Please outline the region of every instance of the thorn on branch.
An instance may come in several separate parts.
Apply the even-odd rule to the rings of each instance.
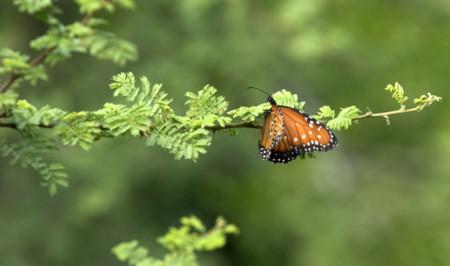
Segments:
[[[385,115],[384,117],[386,121],[386,125],[389,126],[391,125],[391,123],[389,119],[389,116]]]

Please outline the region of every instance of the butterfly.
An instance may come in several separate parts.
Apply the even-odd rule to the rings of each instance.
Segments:
[[[268,101],[271,105],[271,109],[267,110],[264,115],[264,122],[261,131],[259,143],[259,152],[263,159],[276,163],[287,163],[293,160],[298,156],[302,156],[307,153],[311,153],[315,151],[329,151],[338,145],[338,141],[336,135],[321,122],[301,111],[287,106],[279,106],[269,94]]]

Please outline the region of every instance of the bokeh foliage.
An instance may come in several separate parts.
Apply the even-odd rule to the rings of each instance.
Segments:
[[[259,161],[256,149],[257,131],[241,130],[236,138],[215,134],[215,145],[195,164],[184,161],[175,161],[162,150],[144,148],[141,142],[127,136],[111,141],[100,141],[87,153],[78,149],[65,149],[49,160],[63,163],[71,176],[71,188],[52,200],[38,187],[35,173],[0,163],[1,262],[7,265],[111,265],[115,259],[106,252],[112,244],[135,237],[144,242],[160,234],[181,215],[195,213],[209,221],[220,213],[237,223],[244,233],[230,243],[224,251],[203,257],[206,265],[399,265],[448,264],[450,251],[446,240],[450,237],[447,211],[450,144],[447,136],[449,111],[445,103],[425,112],[391,119],[392,125],[387,127],[382,120],[362,121],[350,131],[339,134],[341,146],[334,152],[320,155],[317,160],[303,160],[281,167]],[[49,83],[38,82],[36,87],[22,85],[20,95],[36,106],[57,106],[64,110],[96,110],[111,98],[106,81],[116,73],[130,70],[151,75],[152,80],[164,83],[164,87],[174,100],[173,108],[178,114],[184,110],[182,95],[212,83],[230,102],[231,108],[262,103],[265,97],[245,91],[245,87],[252,85],[275,91],[284,87],[297,93],[307,112],[313,112],[326,103],[332,107],[357,104],[364,114],[365,106],[371,106],[374,112],[398,108],[381,91],[386,84],[398,80],[411,96],[423,94],[423,87],[447,98],[448,46],[449,25],[445,22],[450,10],[446,0],[398,2],[345,0],[336,2],[310,0],[266,2],[238,1],[137,1],[135,12],[106,14],[111,24],[102,26],[137,44],[141,59],[124,69],[83,56],[53,66],[46,75]],[[16,55],[7,50],[5,54],[18,60],[8,65],[24,72],[29,69],[23,56],[29,52],[28,41],[44,33],[46,27],[18,13],[12,5],[5,4],[0,11],[0,46],[24,51]],[[69,1],[58,1],[64,11],[61,16],[65,22],[79,20],[78,6]],[[81,47],[68,44],[62,47],[59,56],[70,56]],[[52,32],[52,38],[64,39],[71,29]],[[30,83],[43,79],[42,71],[38,69]],[[0,136],[15,137],[13,132],[2,130]],[[42,7],[36,6],[23,11],[34,12]],[[9,104],[15,96],[8,92]]]
[[[159,243],[171,252],[162,259],[159,259],[149,256],[149,251],[144,247],[140,246],[137,240],[122,243],[114,247],[112,251],[120,261],[126,261],[129,265],[144,266],[174,266],[179,265],[194,266],[198,266],[198,260],[195,253],[202,251],[211,251],[223,247],[226,242],[226,234],[237,234],[238,230],[235,225],[229,224],[221,217],[217,218],[214,227],[207,231],[202,222],[194,216],[180,218],[182,226],[178,228],[171,228],[168,233],[158,239]]]

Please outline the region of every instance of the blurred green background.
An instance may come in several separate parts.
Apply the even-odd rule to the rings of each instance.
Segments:
[[[70,175],[71,187],[52,199],[39,184],[39,176],[31,171],[9,165],[4,158],[0,163],[0,265],[16,266],[29,265],[120,265],[109,251],[112,246],[122,241],[136,239],[151,247],[151,253],[161,255],[163,251],[154,241],[183,215],[196,214],[210,226],[218,214],[241,227],[241,235],[232,238],[223,250],[200,256],[202,265],[301,265],[309,266],[450,265],[450,110],[446,102],[450,97],[448,86],[450,65],[450,2],[446,0],[367,0],[282,0],[278,1],[206,0],[175,1],[153,0],[138,0],[136,10],[104,14],[111,22],[106,28],[137,44],[140,54],[139,61],[121,67],[83,55],[78,55],[50,69],[50,80],[35,87],[21,86],[21,96],[39,105],[48,104],[70,110],[94,110],[112,99],[107,85],[112,75],[121,71],[132,71],[139,75],[148,75],[152,82],[161,82],[174,100],[177,112],[184,112],[184,93],[210,84],[216,86],[234,107],[257,104],[266,101],[264,95],[243,89],[251,85],[271,91],[290,89],[307,102],[305,111],[314,112],[324,103],[336,107],[357,104],[362,110],[383,111],[398,108],[383,89],[389,83],[400,82],[412,98],[428,91],[444,97],[444,101],[423,112],[393,117],[388,127],[382,119],[365,120],[345,132],[337,132],[341,146],[332,152],[321,154],[314,160],[298,160],[286,165],[277,165],[261,160],[257,150],[258,130],[242,129],[236,137],[218,133],[208,152],[198,162],[176,161],[162,149],[145,147],[142,141],[126,138],[99,141],[89,153],[76,148],[64,148],[53,157],[65,165]],[[4,1],[0,9],[0,46],[29,52],[28,41],[45,32],[45,26],[17,11],[10,1]],[[76,5],[71,1],[57,1],[64,10],[64,20],[70,22],[79,18]],[[0,129],[0,135],[11,134],[10,129]]]

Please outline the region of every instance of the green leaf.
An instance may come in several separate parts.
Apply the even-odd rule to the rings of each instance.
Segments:
[[[213,126],[217,124],[224,126],[232,121],[231,118],[223,115],[226,111],[228,107],[228,103],[223,96],[216,96],[217,89],[211,86],[207,85],[204,88],[196,93],[188,92],[185,94],[188,99],[185,104],[189,107],[184,117],[177,117],[177,120],[193,128],[200,127]]]
[[[64,167],[60,164],[53,164],[55,163],[48,165],[48,167],[44,167],[40,169],[40,173],[42,177],[42,182],[40,183],[44,186],[47,186],[49,190],[49,194],[52,196],[56,195],[60,186],[63,187],[68,187],[68,176],[64,171]]]
[[[418,98],[414,99],[414,102],[419,109],[419,110],[423,110],[426,106],[427,107],[436,102],[438,102],[442,100],[442,97],[437,96],[430,93],[429,93],[422,95]]]
[[[320,120],[330,118],[334,118],[335,116],[335,111],[329,106],[323,106],[319,108],[319,111],[315,117],[316,119]]]
[[[205,232],[206,229],[201,220],[196,217],[192,215],[188,217],[182,217],[180,223],[185,226],[191,227],[200,232]]]
[[[225,233],[230,234],[237,234],[239,233],[239,229],[236,225],[232,224],[229,224],[225,226],[224,231]]]
[[[121,96],[126,97],[128,102],[144,102],[148,105],[160,105],[161,108],[169,107],[171,100],[166,98],[168,94],[161,90],[162,86],[161,84],[154,84],[152,87],[147,77],[144,76],[140,78],[140,86],[137,85],[135,77],[133,73],[129,72],[130,73],[121,73],[116,75],[112,77],[113,82],[111,82],[109,86],[114,92],[114,97]]]
[[[39,80],[46,80],[49,78],[48,77],[45,71],[45,67],[42,65],[38,65],[31,68],[30,68],[24,73],[24,77],[23,78],[29,82],[32,86],[35,86]]]
[[[222,217],[217,218],[215,225],[212,229],[206,232],[202,222],[194,216],[184,217],[181,220],[182,227],[176,228],[172,227],[166,235],[158,239],[158,242],[168,249],[174,252],[199,251],[211,251],[223,247],[226,242],[226,235],[230,233],[234,234],[239,230],[233,225],[230,226]]]
[[[2,65],[0,67],[0,74],[9,73],[13,72],[16,73],[20,73],[29,68],[30,68],[30,66],[28,62],[29,58],[29,56],[20,53],[12,50],[11,49],[3,48],[0,52],[0,56]]]
[[[11,107],[15,105],[18,98],[18,95],[13,90],[9,90],[0,94],[0,109],[6,109]]]
[[[124,96],[130,105],[105,104],[104,108],[96,112],[99,115],[103,116],[104,126],[109,129],[114,136],[122,135],[128,132],[134,136],[147,134],[151,128],[156,128],[163,123],[166,117],[170,116],[173,112],[170,107],[171,99],[167,99],[167,94],[161,90],[162,87],[159,83],[152,86],[146,77],[141,77],[140,82],[140,86],[138,86],[135,78],[132,73],[121,73],[112,77],[113,81],[110,84],[110,88],[114,90],[114,96]]]
[[[61,30],[59,30],[55,28],[52,28],[47,31],[45,35],[40,36],[31,41],[30,44],[31,48],[38,50],[45,49],[47,49],[58,46],[61,36]]]
[[[111,111],[105,114],[105,120],[104,118],[105,125],[111,132],[115,136],[123,135],[128,132],[133,136],[137,136],[148,131],[151,123],[150,117],[153,113],[152,108],[144,103],[137,103],[128,108],[123,106],[120,108],[119,106],[115,106],[113,111],[113,105],[106,106]]]
[[[63,144],[73,146],[78,145],[85,150],[89,150],[93,141],[101,134],[100,122],[96,119],[94,114],[90,114],[87,112],[74,112],[66,114],[62,119],[60,123],[56,127],[56,132]]]
[[[348,106],[350,107],[341,108],[341,110],[337,116],[337,117],[328,121],[327,126],[332,129],[337,130],[348,129],[352,124],[352,120],[360,115],[361,111],[355,106]]]
[[[13,3],[18,7],[20,11],[30,13],[28,14],[33,14],[37,12],[41,11],[46,8],[51,6],[53,1],[49,0],[14,0]]]
[[[112,248],[112,254],[113,252],[120,261],[128,261],[132,265],[137,265],[143,261],[147,259],[148,254],[148,250],[146,248],[139,246],[139,245],[138,241],[134,240],[135,241],[125,242],[120,244]]]
[[[2,65],[0,65],[0,74],[11,73],[18,75],[20,75],[32,85],[36,84],[38,80],[46,80],[47,76],[45,72],[45,68],[41,65],[33,66],[29,64],[29,56],[20,53],[9,49],[2,49],[0,52],[0,58],[2,58]]]
[[[303,109],[305,102],[299,102],[298,99],[298,95],[283,89],[283,90],[277,92],[272,95],[273,99],[274,98],[278,105],[286,106],[300,110],[304,110]]]
[[[115,0],[114,2],[119,6],[126,9],[134,9],[135,7],[135,5],[134,0]]]
[[[188,106],[188,111],[187,109],[186,115],[190,117],[197,117],[201,118],[207,116],[211,114],[217,115],[221,115],[225,113],[228,107],[228,103],[223,96],[216,96],[217,89],[207,84],[204,88],[196,93],[188,92],[185,95],[188,99],[185,104]]]
[[[175,155],[175,159],[182,159],[182,158],[196,161],[200,154],[206,153],[206,149],[211,143],[211,133],[207,130],[199,128],[200,129],[192,129],[185,131],[183,125],[181,124],[168,121],[155,130],[151,131],[149,136],[146,141],[147,145],[151,146],[156,144],[170,151],[170,153]]]
[[[90,14],[100,10],[101,9],[105,9],[109,10],[113,9],[113,4],[108,1],[96,0],[76,0],[77,4],[78,3],[80,10],[81,13],[86,13]]]
[[[177,252],[171,253],[165,256],[164,261],[160,263],[162,264],[156,264],[159,266],[198,266],[197,257],[196,259],[195,253],[187,251],[183,251],[185,252]]]
[[[125,40],[118,38],[113,33],[95,30],[89,25],[80,22],[76,22],[66,26],[59,24],[50,28],[46,34],[35,39],[31,43],[31,47],[38,50],[51,49],[52,53],[47,57],[47,62],[54,63],[62,59],[70,57],[74,52],[83,53],[89,52],[91,55],[101,59],[110,60],[120,65],[124,65],[126,63],[137,59],[137,49],[133,44]]]
[[[68,187],[68,175],[64,172],[64,168],[61,164],[53,163],[47,163],[44,158],[43,155],[49,152],[56,150],[57,148],[54,138],[43,135],[41,132],[34,129],[35,130],[23,130],[22,138],[15,142],[3,142],[0,146],[0,152],[3,157],[10,157],[10,164],[19,164],[23,167],[33,169],[41,175],[41,184],[47,187],[51,195],[55,195],[60,187]]]
[[[108,21],[107,20],[100,18],[92,17],[87,21],[86,25],[90,27],[92,27],[103,26],[108,25]]]
[[[72,38],[76,38],[88,36],[94,33],[94,31],[91,27],[86,25],[86,24],[79,22],[75,22],[67,26],[68,36]]]
[[[170,106],[171,100],[167,98],[167,94],[161,90],[162,86],[158,84],[152,86],[146,77],[141,77],[139,86],[133,73],[121,73],[113,77],[109,87],[114,91],[114,96],[124,96],[130,105],[122,105],[106,104],[103,109],[98,111],[97,114],[103,116],[104,126],[115,136],[129,132],[135,136],[139,135],[143,136],[148,135],[146,142],[148,146],[158,145],[175,155],[176,159],[188,159],[196,161],[200,154],[206,153],[206,147],[210,145],[212,136],[210,132],[202,127],[219,124],[224,125],[231,122],[231,118],[222,115],[226,110],[228,104],[222,96],[216,96],[217,89],[207,85],[197,93],[187,93],[188,100],[186,104],[189,106],[186,116],[176,116]]]
[[[235,225],[226,223],[226,220],[221,217],[217,217],[214,228],[208,232],[199,236],[194,244],[195,250],[201,251],[209,251],[217,249],[225,246],[226,242],[226,238],[227,234],[237,234],[239,231]]]
[[[115,9],[115,5],[119,6],[123,8],[131,9],[135,7],[134,1],[132,0],[113,0],[109,1],[99,0],[76,0],[76,1],[79,5],[81,14],[82,13],[86,13],[90,14],[96,12],[100,10],[106,10],[112,13]]]
[[[394,85],[390,84],[384,89],[392,94],[392,99],[393,97],[395,101],[403,107],[404,107],[405,102],[409,99],[408,98],[405,94],[404,90],[400,84],[396,82],[395,83]]]
[[[99,59],[106,60],[110,60],[120,65],[123,65],[130,61],[135,61],[138,56],[137,48],[131,42],[118,38],[112,33],[98,31],[88,39],[89,47],[89,53]]]
[[[62,118],[65,112],[60,109],[56,108],[50,108],[49,106],[45,106],[39,109],[38,109],[25,100],[19,100],[16,104],[12,110],[12,121],[16,124],[18,129],[22,129],[29,125],[36,126],[48,126]]]
[[[83,53],[87,51],[87,45],[83,39],[77,38],[70,36],[73,32],[73,28],[67,27],[61,24],[59,24],[47,30],[46,34],[42,35],[31,41],[31,48],[38,50],[42,50],[53,51],[46,57],[46,62],[53,64],[63,59],[69,58],[72,54],[76,52]]]
[[[129,72],[130,73],[121,73],[113,76],[112,79],[112,84],[111,82],[109,86],[113,91],[114,89],[114,97],[121,96],[127,97],[128,101],[133,101],[136,96],[139,92],[139,88],[137,87],[136,86],[136,81],[135,77],[133,73]]]
[[[130,73],[121,73],[117,75],[113,76],[112,81],[109,86],[114,92],[114,97],[121,96],[126,97],[127,101],[133,103],[137,102],[144,103],[150,106],[152,105],[159,106],[161,109],[170,110],[169,104],[173,101],[167,98],[167,93],[163,92],[161,84],[154,84],[152,87],[147,77],[144,76],[140,78],[140,86],[135,83],[137,83],[135,77],[133,73],[129,72]]]
[[[232,115],[233,118],[239,118],[243,121],[248,122],[256,121],[254,120],[272,107],[269,103],[262,103],[262,104],[255,106],[245,107],[247,106],[240,107],[236,109],[230,111],[226,114]]]

